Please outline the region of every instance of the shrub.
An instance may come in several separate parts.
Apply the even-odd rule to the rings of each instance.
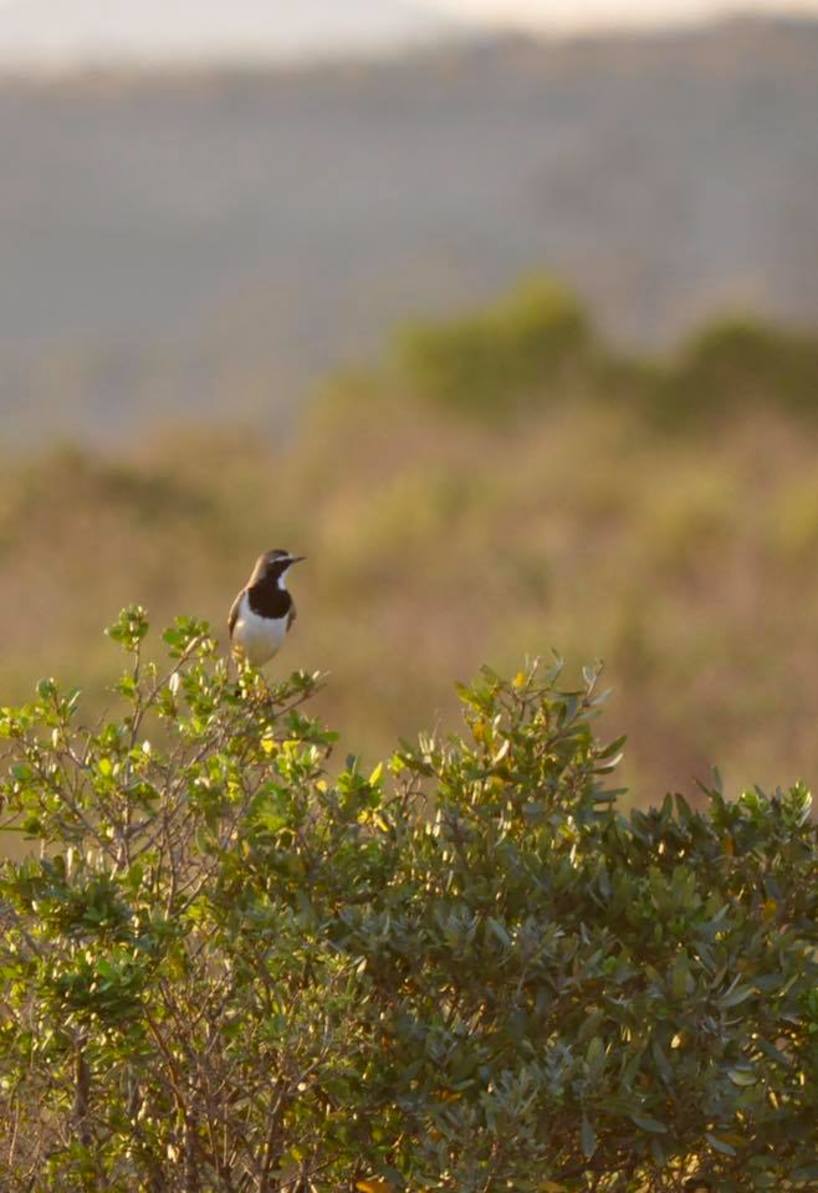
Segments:
[[[420,395],[452,409],[489,418],[502,418],[527,399],[548,397],[548,387],[565,380],[591,355],[592,335],[584,310],[573,296],[548,280],[534,280],[517,288],[505,301],[494,308],[442,325],[420,326],[407,330],[401,344],[401,360],[409,381]]]
[[[797,416],[812,418],[818,413],[818,337],[794,332],[748,318],[732,318],[716,322],[691,339],[672,368],[667,371],[656,391],[655,403],[658,415],[675,421],[692,417],[742,413],[753,407],[779,408]]]
[[[585,308],[570,292],[545,277],[520,284],[500,303],[449,322],[409,327],[399,341],[399,361],[411,390],[441,407],[485,420],[504,420],[508,415],[580,393],[641,409],[649,422],[673,427],[743,414],[754,408],[781,410],[791,417],[812,421],[818,412],[818,337],[812,332],[794,330],[747,316],[730,316],[715,320],[690,337],[672,357],[625,354],[595,335]]]
[[[90,731],[78,726],[78,696],[44,680],[30,706],[1,711],[8,765],[1,788],[9,821],[40,849],[1,870],[0,1154],[8,1190],[361,1190],[675,1190],[694,1177],[721,1190],[814,1187],[818,1176],[818,1006],[816,833],[803,787],[770,796],[752,790],[732,804],[714,787],[706,811],[696,812],[678,795],[652,811],[620,815],[609,782],[622,742],[602,746],[591,730],[602,699],[590,670],[578,692],[559,689],[559,669],[530,668],[507,683],[488,671],[461,693],[467,728],[463,739],[422,738],[367,775],[353,757],[334,775],[327,761],[334,739],[303,711],[320,679],[300,674],[271,687],[249,669],[231,678],[204,626],[181,620],[164,636],[172,657],[163,672],[142,658],[148,622],[133,608],[112,629],[130,659],[118,686],[123,713]]]

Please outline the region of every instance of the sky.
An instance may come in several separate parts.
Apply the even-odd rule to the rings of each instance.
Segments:
[[[0,64],[47,66],[77,62],[124,60],[146,62],[214,59],[302,57],[401,46],[413,40],[432,40],[451,33],[460,21],[468,28],[485,23],[525,28],[558,34],[602,28],[625,28],[693,20],[739,11],[818,13],[818,0],[0,0]]]
[[[666,21],[694,20],[725,13],[760,11],[765,12],[795,13],[818,12],[818,0],[435,0],[437,6],[446,8],[457,15],[475,17],[506,25],[511,21],[548,30],[555,27],[572,28],[650,24],[662,23]]]
[[[482,19],[501,24],[513,21],[547,28],[556,24],[579,25],[607,24],[628,21],[653,23],[664,20],[695,19],[721,12],[749,11],[818,12],[818,0],[422,0],[427,7],[448,10],[457,15]],[[26,7],[26,0],[0,0],[0,8]]]

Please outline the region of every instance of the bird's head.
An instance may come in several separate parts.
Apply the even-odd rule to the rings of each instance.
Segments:
[[[297,562],[303,561],[306,557],[294,555],[289,551],[281,549],[275,549],[265,552],[257,561],[253,575],[253,580],[257,581],[262,579],[271,580],[281,583],[290,567]]]

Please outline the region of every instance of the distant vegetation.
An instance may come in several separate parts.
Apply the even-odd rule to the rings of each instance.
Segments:
[[[0,662],[2,700],[23,699],[40,675],[72,675],[101,709],[110,669],[98,625],[129,600],[140,600],[161,621],[181,607],[221,628],[231,599],[261,548],[295,547],[310,559],[293,582],[301,616],[274,671],[296,665],[333,673],[316,706],[363,754],[374,757],[435,714],[445,726],[454,712],[449,681],[487,662],[509,668],[524,654],[564,653],[570,675],[589,656],[603,657],[615,693],[612,727],[630,737],[624,772],[640,803],[655,800],[670,786],[692,793],[717,761],[732,784],[812,781],[818,773],[816,646],[818,642],[818,337],[736,318],[713,324],[664,357],[626,356],[606,343],[577,299],[546,279],[534,279],[489,309],[404,331],[379,366],[338,375],[322,389],[292,437],[275,443],[232,423],[225,393],[222,424],[151,432],[119,455],[66,446],[26,460],[7,460],[0,483],[1,614],[8,629]]]
[[[647,419],[670,428],[768,408],[818,422],[818,334],[798,334],[752,317],[730,317],[714,323],[686,341],[675,355],[659,361],[618,355],[595,335],[588,317],[575,296],[549,281],[541,280],[523,284],[496,307],[437,326],[420,325],[407,331],[401,341],[400,364],[413,391],[451,409],[502,423],[527,403],[553,405],[580,392],[601,399],[623,397],[642,411]]]
[[[522,286],[505,302],[471,316],[437,326],[421,325],[408,330],[402,338],[400,358],[409,385],[421,395],[466,413],[502,422],[527,400],[541,402],[551,388],[563,391],[572,371],[578,379],[590,374],[589,366],[593,360],[593,342],[586,313],[575,297],[552,283],[538,282]]]
[[[376,62],[281,69],[93,73],[29,79],[0,76],[0,161],[13,184],[0,188],[0,410],[7,438],[32,444],[64,436],[121,447],[149,418],[214,420],[224,408],[276,434],[297,424],[305,391],[331,371],[374,353],[390,330],[408,318],[449,315],[465,304],[489,303],[525,269],[551,269],[580,293],[607,332],[629,346],[668,346],[714,310],[737,307],[809,326],[818,323],[818,68],[818,19],[729,19],[666,32],[561,40],[507,37]]]
[[[79,696],[46,679],[30,704],[0,711],[2,817],[37,851],[1,868],[0,1159],[7,1193],[136,1193],[418,1193],[434,1189],[454,1193],[661,1193],[815,1189],[818,1145],[818,835],[802,785],[771,795],[753,789],[733,803],[715,786],[699,814],[680,796],[649,812],[619,813],[613,781],[622,742],[602,743],[593,730],[602,696],[594,667],[574,690],[560,682],[559,667],[527,667],[507,682],[488,670],[460,694],[466,729],[449,740],[430,734],[391,753],[385,765],[326,767],[335,739],[310,714],[318,677],[298,673],[270,689],[252,671],[229,675],[203,625],[181,618],[165,633],[166,653],[157,666],[143,610],[130,607],[110,630],[127,655],[116,685],[116,711],[87,729]]]

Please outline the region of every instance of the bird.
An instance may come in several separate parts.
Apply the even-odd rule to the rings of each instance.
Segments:
[[[245,660],[255,667],[260,667],[270,661],[279,650],[296,617],[295,603],[285,585],[285,578],[290,567],[306,558],[281,549],[273,549],[259,556],[247,583],[236,596],[229,613],[228,626],[231,648],[236,657]]]

